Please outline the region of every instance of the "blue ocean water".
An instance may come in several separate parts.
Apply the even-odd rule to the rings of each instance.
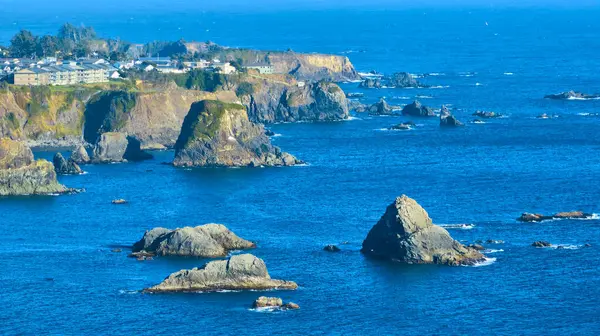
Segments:
[[[514,219],[524,211],[548,213],[578,209],[599,214],[600,135],[600,101],[544,101],[543,95],[572,89],[590,93],[599,92],[600,11],[490,10],[333,11],[235,14],[170,11],[90,13],[73,9],[52,19],[0,12],[0,44],[5,43],[19,26],[41,33],[50,32],[66,20],[94,26],[100,34],[142,42],[151,39],[213,40],[220,44],[268,49],[346,53],[360,71],[437,73],[422,80],[439,88],[359,91],[357,82],[341,84],[347,92],[365,92],[364,103],[373,103],[383,95],[395,106],[411,102],[415,97],[435,108],[448,103],[466,128],[440,129],[437,120],[414,119],[418,126],[412,131],[388,131],[384,128],[408,118],[356,116],[350,121],[272,125],[277,145],[310,163],[304,167],[248,169],[177,169],[160,163],[172,160],[172,151],[156,152],[154,160],[141,163],[86,166],[87,175],[59,177],[66,186],[86,188],[86,193],[56,197],[0,198],[2,236],[0,248],[0,334],[241,334],[280,333],[342,335],[406,334],[595,334],[600,327],[599,220],[566,220],[523,225]],[[142,263],[109,250],[134,243],[148,229],[158,226],[174,228],[212,222],[223,223],[236,233],[259,244],[253,253],[265,260],[272,277],[299,282],[298,291],[155,295],[140,294],[139,290],[157,283],[173,271],[204,265],[205,260],[161,258]],[[490,246],[490,264],[476,267],[405,266],[366,259],[359,251],[363,239],[395,197],[405,193],[420,202],[437,224],[475,224],[471,230],[449,230],[455,239],[471,243],[478,239],[502,239],[506,243]],[[267,293],[301,305],[298,311],[261,314],[248,309],[254,298]],[[508,116],[472,125],[472,113],[479,109],[492,110]],[[537,239],[573,247],[565,249],[537,249],[530,246]],[[322,246],[348,241],[339,255],[322,251]],[[113,206],[111,199],[127,198],[129,205]],[[54,152],[36,152],[37,157],[51,158]],[[558,116],[551,119],[536,119],[542,113]]]

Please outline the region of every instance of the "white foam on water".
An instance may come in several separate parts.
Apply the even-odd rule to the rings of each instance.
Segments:
[[[473,85],[477,86],[483,86],[484,84],[478,82]]]
[[[349,116],[346,120],[348,121],[361,120],[363,119],[353,116]]]
[[[433,99],[433,97],[432,96],[422,95],[419,95],[415,96],[415,98],[422,99]]]
[[[445,86],[434,86],[428,87],[431,89],[442,89],[451,87],[447,85]]]
[[[139,290],[119,290],[120,295],[121,294],[125,294],[129,295],[138,294],[139,292]]]
[[[486,124],[486,122],[482,121],[474,121],[471,123],[478,124]]]
[[[554,244],[549,247],[549,248],[556,249],[563,249],[574,250],[579,249],[583,246],[578,245],[566,244]]]
[[[398,100],[411,99],[411,97],[401,96],[395,96],[391,98],[394,100]]]
[[[477,225],[473,224],[438,224],[438,226],[448,229],[457,229],[468,230],[472,229]]]
[[[466,265],[464,266],[471,267],[477,267],[488,266],[494,263],[497,259],[498,258],[484,258],[484,261],[479,262],[473,265]]]
[[[278,133],[276,133],[271,137],[282,137],[282,134]]]
[[[504,252],[504,250],[502,249],[487,249],[482,252],[489,254],[493,253]]]
[[[595,100],[600,100],[600,97],[588,98],[573,97],[570,97],[566,99],[569,100],[578,100],[582,101]]]
[[[504,75],[509,76],[511,76],[515,74],[511,72],[510,72],[505,72]]]
[[[427,75],[432,76],[445,76],[445,73],[430,73]]]

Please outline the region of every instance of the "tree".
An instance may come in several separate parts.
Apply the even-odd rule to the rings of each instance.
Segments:
[[[36,38],[30,31],[22,30],[14,36],[11,40],[10,52],[13,57],[30,57],[34,55],[36,51]]]
[[[56,37],[48,35],[45,35],[38,39],[36,48],[36,52],[37,56],[41,57],[54,56],[58,49],[58,42]]]
[[[80,42],[82,43],[77,44],[73,51],[73,53],[75,56],[76,57],[85,57],[91,53],[91,50],[88,44],[84,42]]]

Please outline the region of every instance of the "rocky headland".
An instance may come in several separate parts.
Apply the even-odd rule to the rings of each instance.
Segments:
[[[53,164],[43,159],[35,160],[31,149],[23,143],[6,138],[0,138],[0,196],[29,195],[44,195],[58,193],[63,193],[71,191],[57,181]]]
[[[465,246],[453,239],[445,229],[432,223],[431,219],[427,213],[415,200],[403,195],[395,200],[388,208],[377,224],[372,228],[363,243],[362,251],[366,256],[412,264],[439,264],[456,266],[461,265],[472,265],[485,260],[485,256],[476,250]]]
[[[145,233],[141,240],[135,243],[132,248],[133,256],[142,253],[161,256],[182,256],[208,258],[225,257],[230,250],[242,250],[256,248],[255,244],[239,237],[232,232],[223,225],[217,224],[206,224],[195,227],[186,227],[173,230],[162,228],[155,228]]]
[[[173,162],[174,166],[193,167],[230,167],[289,166],[303,163],[290,154],[282,152],[279,148],[272,145],[270,139],[266,136],[264,127],[249,120],[244,106],[237,104],[225,103],[218,101],[202,101],[193,104],[185,119],[178,139],[175,146],[175,158]]]
[[[251,254],[243,254],[239,255],[235,255],[226,260],[213,261],[208,263],[201,268],[196,268],[189,270],[183,270],[173,273],[158,285],[145,289],[144,292],[150,293],[173,292],[211,292],[225,290],[269,290],[276,289],[295,290],[298,286],[296,282],[272,279],[269,274],[263,260]]]

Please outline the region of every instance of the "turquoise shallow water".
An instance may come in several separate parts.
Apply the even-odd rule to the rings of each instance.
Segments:
[[[310,164],[304,167],[251,169],[177,169],[160,163],[171,160],[173,152],[156,152],[155,160],[139,163],[83,167],[89,174],[59,178],[68,186],[86,188],[86,193],[57,197],[0,198],[0,225],[4,233],[0,243],[0,334],[162,334],[167,333],[246,334],[274,333],[343,335],[358,334],[594,334],[599,327],[600,271],[598,267],[600,220],[553,221],[536,224],[520,224],[514,220],[523,210],[547,213],[577,209],[600,214],[598,176],[600,172],[600,101],[552,101],[541,99],[545,94],[574,89],[591,93],[600,91],[597,74],[600,31],[593,12],[512,11],[396,12],[337,12],[245,15],[148,13],[115,15],[108,21],[83,13],[70,14],[106,34],[142,40],[159,33],[162,38],[186,37],[254,47],[330,52],[357,51],[348,54],[359,70],[401,71],[440,73],[422,80],[445,88],[365,91],[364,102],[371,103],[384,95],[394,104],[406,104],[416,96],[429,96],[421,101],[438,109],[442,103],[451,104],[457,117],[468,124],[462,129],[441,130],[436,120],[414,120],[419,126],[408,132],[382,130],[407,118],[358,116],[347,122],[272,125],[275,143]],[[146,263],[127,258],[125,253],[110,253],[111,247],[129,245],[154,226],[173,227],[221,222],[241,236],[258,242],[255,254],[264,259],[273,277],[299,282],[298,291],[167,295],[143,295],[139,290],[159,282],[171,272],[202,265],[206,260],[161,258]],[[449,230],[457,240],[502,239],[506,244],[488,246],[495,261],[480,267],[403,266],[365,259],[359,252],[361,242],[395,196],[406,194],[420,201],[437,224],[474,223],[472,230]],[[282,313],[258,313],[247,309],[253,300],[264,293],[300,303],[301,310]],[[496,110],[508,117],[473,125],[471,113],[479,109]],[[64,21],[63,16],[40,25],[38,20],[19,20],[19,24],[42,32]],[[535,240],[548,240],[574,249],[536,249],[529,246]],[[339,255],[322,252],[323,245],[348,241]],[[131,200],[127,206],[114,206],[109,202],[117,197]],[[0,36],[11,36],[14,27],[3,25]],[[541,113],[560,116],[547,121],[534,118]],[[356,83],[345,83],[343,89],[359,93]],[[37,157],[52,158],[53,152],[36,152]],[[309,17],[319,24],[306,25]],[[576,248],[589,242],[591,248]]]

